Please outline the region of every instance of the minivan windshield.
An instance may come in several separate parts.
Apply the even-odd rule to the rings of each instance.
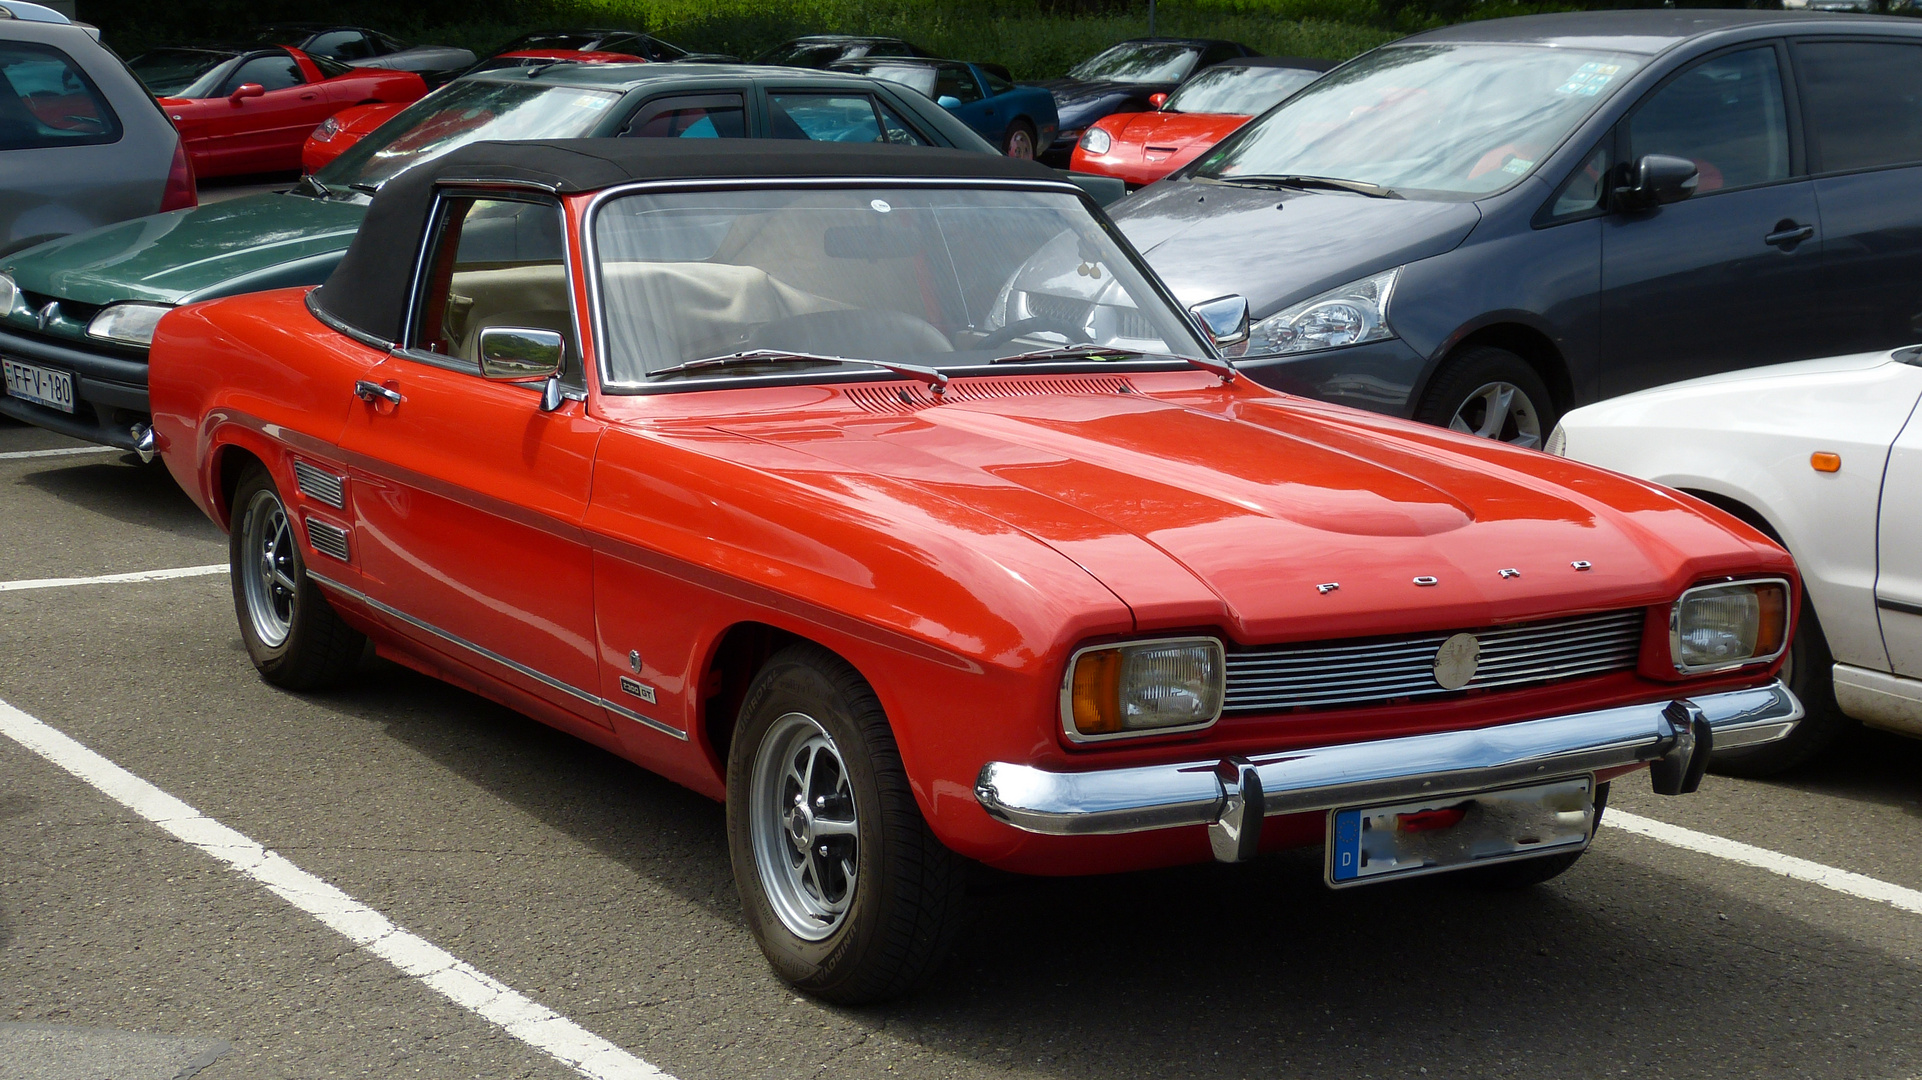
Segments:
[[[412,166],[439,157],[469,143],[486,140],[560,139],[588,136],[622,95],[616,92],[557,85],[487,80],[457,81],[416,102],[351,147],[314,175],[327,189],[369,192]]]
[[[861,186],[853,188],[731,189],[631,194],[607,201],[592,222],[596,273],[607,328],[603,383],[610,388],[677,384],[691,377],[788,377],[801,379],[867,374],[856,361],[880,361],[953,371],[1004,362],[1113,362],[1132,359],[1209,356],[1188,322],[1075,194],[1017,189]]]
[[[1477,197],[1504,189],[1526,175],[1641,66],[1642,57],[1620,53],[1523,45],[1437,43],[1384,47],[1322,77],[1203,157],[1192,176],[1231,182],[1296,177],[1325,178],[1385,189],[1404,196]]]

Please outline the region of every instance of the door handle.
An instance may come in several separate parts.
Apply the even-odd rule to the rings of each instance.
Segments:
[[[318,94],[314,93],[308,93],[300,95],[301,100],[306,101],[316,100],[318,98]]]
[[[391,404],[398,405],[403,399],[402,395],[396,390],[368,380],[358,380],[354,387],[354,392],[357,397],[366,402],[372,403],[383,399]]]
[[[1813,225],[1797,225],[1790,219],[1778,223],[1777,230],[1765,236],[1764,241],[1771,246],[1790,247],[1809,239],[1814,235],[1815,229]]]

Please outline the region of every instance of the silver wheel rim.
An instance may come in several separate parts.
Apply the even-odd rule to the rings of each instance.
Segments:
[[[1035,156],[1035,150],[1032,136],[1024,129],[1019,129],[1010,134],[1007,151],[1007,157],[1024,160],[1033,160]]]
[[[267,648],[277,648],[285,642],[291,632],[297,588],[298,565],[291,525],[281,502],[273,492],[264,490],[255,493],[245,509],[241,550],[242,566],[234,568],[242,581],[248,615],[256,636]]]
[[[844,921],[857,883],[858,819],[845,764],[835,743],[818,722],[803,713],[793,712],[778,717],[761,743],[754,762],[750,786],[750,826],[758,877],[772,908],[789,931],[804,940],[817,941],[830,936]]]
[[[1522,389],[1509,382],[1493,380],[1469,394],[1457,409],[1449,425],[1452,430],[1528,448],[1540,448],[1542,441],[1540,417],[1534,403]]]

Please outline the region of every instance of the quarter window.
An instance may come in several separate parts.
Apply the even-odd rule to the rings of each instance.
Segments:
[[[740,138],[746,136],[744,98],[738,94],[716,94],[676,97],[651,101],[641,106],[622,133],[624,137],[669,138]]]
[[[1922,46],[1892,43],[1845,42],[1797,45],[1797,70],[1804,96],[1814,170],[1824,172],[1848,171],[1922,161]]]
[[[115,142],[121,134],[118,120],[97,88],[65,53],[53,47],[36,43],[0,41],[0,151]]]
[[[413,347],[477,365],[479,332],[488,327],[519,327],[554,330],[568,341],[563,378],[578,384],[580,377],[578,338],[572,315],[560,208],[551,202],[493,198],[462,197],[443,200],[438,233],[417,313]]]
[[[1630,162],[1652,153],[1691,159],[1699,171],[1699,194],[1778,181],[1790,175],[1789,142],[1782,84],[1776,50],[1768,46],[1724,54],[1694,65],[1656,91],[1634,114],[1627,125]]]
[[[929,141],[921,135],[885,104],[876,103],[888,142],[905,145],[930,145]]]
[[[1548,217],[1556,221],[1569,219],[1601,211],[1606,193],[1611,160],[1610,144],[1612,136],[1592,152],[1562,185],[1550,207]]]

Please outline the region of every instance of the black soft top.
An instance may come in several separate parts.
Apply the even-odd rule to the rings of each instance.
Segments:
[[[425,235],[437,185],[456,181],[532,185],[563,195],[591,192],[633,181],[672,180],[900,179],[904,178],[1065,182],[1046,166],[993,154],[948,149],[751,139],[709,140],[623,139],[585,139],[474,143],[405,171],[382,187],[343,258],[326,282],[308,296],[316,314],[360,336],[386,343],[401,342],[415,259]]]

